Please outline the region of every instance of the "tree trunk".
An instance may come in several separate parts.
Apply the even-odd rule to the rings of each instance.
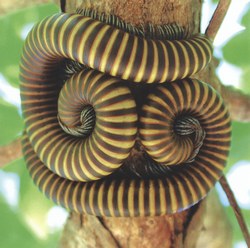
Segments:
[[[197,205],[185,211],[176,214],[157,217],[131,218],[99,218],[94,216],[80,215],[72,212],[64,229],[60,243],[60,248],[83,247],[119,247],[123,248],[128,247],[179,247],[210,247],[214,248],[218,247],[231,247],[231,230],[222,208],[218,202],[214,191],[207,198]],[[134,25],[139,25],[149,23],[156,24],[177,23],[185,28],[190,34],[199,32],[200,28],[201,4],[201,0],[104,0],[73,0],[61,5],[67,13],[74,13],[77,8],[91,8],[100,13],[114,14],[118,16],[122,19]],[[214,73],[214,63],[212,62],[210,66],[196,76],[204,81],[209,83],[220,92],[220,84]]]

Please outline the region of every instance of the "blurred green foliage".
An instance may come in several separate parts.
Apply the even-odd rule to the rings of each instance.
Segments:
[[[18,109],[13,105],[4,101],[4,100],[0,98],[0,127],[2,131],[0,133],[0,145],[2,145],[6,144],[10,142],[19,135],[23,128],[23,123],[20,114],[18,113]]]
[[[26,169],[23,159],[20,159],[7,166],[5,171],[17,173],[20,178],[20,187],[18,209],[11,208],[0,195],[0,214],[1,218],[0,227],[0,235],[1,247],[10,248],[17,246],[27,248],[32,247],[40,248],[45,247],[56,247],[58,240],[58,233],[50,234],[46,222],[46,215],[53,204],[39,193],[37,188],[33,184]],[[18,88],[19,84],[18,75],[18,65],[23,43],[22,34],[24,28],[35,23],[42,18],[58,11],[55,5],[50,4],[33,7],[0,17],[0,52],[1,56],[0,65],[0,72],[9,83],[14,87]],[[248,10],[242,19],[242,25],[246,27],[246,30],[239,33],[226,44],[223,49],[224,58],[229,62],[239,67],[243,70],[243,74],[241,88],[246,92],[250,93],[250,85],[249,81],[250,71],[250,11]],[[23,128],[23,124],[17,107],[5,101],[0,94],[0,145],[7,144],[21,134]],[[232,146],[228,166],[226,171],[239,160],[245,160],[250,161],[249,143],[250,139],[250,123],[238,123],[234,122],[232,126],[233,128]],[[234,235],[235,241],[242,240],[242,235],[235,218],[230,208],[225,208],[234,227]],[[41,232],[43,232],[47,238],[39,238],[33,230],[28,220],[32,220],[34,224],[39,226]],[[250,211],[244,211],[245,216],[250,226]]]
[[[243,73],[241,87],[246,93],[250,93],[249,79],[250,77],[250,62],[249,64],[250,58],[250,5],[248,5],[248,10],[247,8],[246,12],[241,21],[241,25],[246,28],[245,29],[236,35],[223,47],[223,51],[224,59],[230,63],[235,65],[239,67],[243,70]]]
[[[47,224],[47,220],[46,216],[53,203],[44,197],[42,195],[34,185],[29,176],[23,159],[20,159],[7,166],[5,172],[13,172],[20,176],[20,185],[18,207],[14,208],[8,205],[3,197],[0,194],[0,235],[1,247],[6,248],[12,248],[18,246],[22,248],[33,248],[56,247],[58,242],[59,236],[58,232],[51,234]],[[18,89],[19,85],[18,73],[19,69],[19,61],[22,47],[24,42],[23,38],[25,30],[43,18],[51,14],[58,12],[58,8],[54,5],[49,4],[45,5],[38,5],[34,7],[25,9],[0,17],[0,52],[1,56],[0,65],[0,73],[10,85]],[[23,129],[23,124],[19,108],[8,102],[0,95],[0,146],[10,142],[20,135]]]

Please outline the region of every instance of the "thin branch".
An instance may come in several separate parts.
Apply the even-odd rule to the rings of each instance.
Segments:
[[[13,0],[9,1],[0,1],[0,15],[8,14],[9,13],[15,11],[19,9],[25,8],[31,6],[35,6],[33,5],[40,4],[48,3],[51,1],[49,0],[27,0],[23,1],[17,0]]]
[[[226,86],[222,84],[221,87],[221,94],[227,105],[229,109],[229,111],[233,120],[243,122],[249,122],[250,120],[250,95],[246,94],[240,90],[235,88],[231,86]]]
[[[220,0],[216,9],[205,32],[208,37],[213,41],[222,23],[230,5],[231,1],[232,0]]]
[[[226,194],[231,206],[232,207],[238,222],[243,234],[248,247],[250,247],[250,235],[245,221],[240,208],[229,185],[227,181],[225,176],[223,175],[220,180],[220,183],[223,189]]]
[[[21,138],[18,138],[9,144],[4,146],[0,147],[0,168],[12,162],[13,161],[22,157],[21,140]]]

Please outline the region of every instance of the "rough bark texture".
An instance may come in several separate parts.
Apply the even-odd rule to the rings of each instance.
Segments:
[[[197,206],[189,210],[182,213],[169,216],[142,218],[110,218],[100,219],[93,216],[83,215],[79,215],[75,213],[71,213],[62,235],[60,244],[60,248],[86,247],[91,248],[101,247],[110,248],[140,247],[145,248],[157,247],[166,248],[170,247],[179,248],[201,248],[228,248],[232,246],[231,232],[231,228],[226,218],[223,208],[219,202],[215,192],[211,192],[207,199]]]
[[[168,216],[141,218],[98,218],[93,216],[79,215],[75,213],[71,213],[61,238],[60,247],[64,248],[79,247],[119,247],[123,248],[128,247],[179,247],[214,247],[231,247],[231,229],[223,213],[222,209],[212,194],[208,198],[198,205],[183,212]],[[135,25],[148,23],[158,24],[175,22],[185,27],[189,33],[195,33],[199,31],[200,26],[201,4],[201,0],[124,0],[120,1],[112,0],[101,1],[95,0],[76,0],[72,1],[66,1],[65,12],[74,13],[77,8],[92,8],[99,12],[112,13],[129,22]],[[208,82],[220,92],[221,90],[221,85],[214,72],[214,61],[210,66],[196,77]]]

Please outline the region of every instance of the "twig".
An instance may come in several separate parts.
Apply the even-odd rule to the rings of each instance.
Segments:
[[[232,0],[220,0],[216,9],[205,32],[208,37],[213,41],[222,23],[230,5],[231,1]]]
[[[221,94],[227,105],[229,109],[229,110],[232,120],[243,122],[249,122],[250,120],[250,95],[246,94],[240,90],[235,88],[231,86],[226,86],[222,84],[221,85]]]
[[[0,1],[0,15],[8,14],[8,13],[24,8],[28,7],[33,5],[34,6],[37,4],[42,4],[52,2],[48,0],[27,0],[23,1],[17,0],[12,0],[10,1]]]
[[[245,221],[240,208],[229,185],[227,181],[225,176],[223,175],[220,180],[220,183],[223,189],[226,194],[231,206],[232,207],[238,222],[243,234],[248,247],[250,248],[250,235]]]
[[[4,146],[0,147],[0,168],[8,164],[17,159],[22,157],[21,140],[21,138],[18,138],[9,144]]]

